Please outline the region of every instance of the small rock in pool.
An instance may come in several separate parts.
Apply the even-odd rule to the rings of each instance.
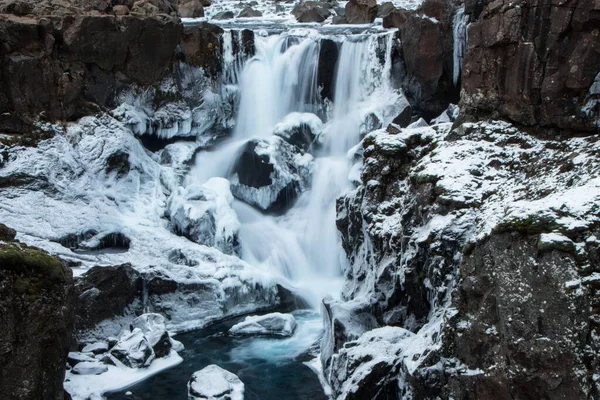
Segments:
[[[229,330],[229,334],[238,336],[255,335],[293,336],[292,335],[296,327],[296,322],[294,316],[290,314],[276,313],[272,313],[260,316],[247,316],[244,321],[235,325]]]
[[[188,383],[188,400],[195,400],[206,399],[211,400],[243,400],[245,387],[242,381],[234,374],[213,364],[201,370],[194,373]]]

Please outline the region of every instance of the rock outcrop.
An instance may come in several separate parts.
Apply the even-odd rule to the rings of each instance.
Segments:
[[[598,30],[600,23],[600,5],[593,1],[577,0],[565,2],[553,2],[537,0],[487,2],[469,1],[466,10],[473,22],[468,26],[468,49],[466,54],[463,75],[463,95],[461,99],[461,108],[466,116],[475,119],[485,117],[505,118],[523,125],[582,132],[596,132],[600,126],[600,42]]]
[[[236,375],[213,364],[208,366],[201,370],[194,373],[188,383],[188,398],[191,400],[212,399],[217,400],[243,400],[245,388],[243,383]]]
[[[0,361],[2,365],[0,372],[0,391],[6,400],[62,400],[64,396],[63,383],[67,356],[72,339],[74,300],[72,273],[60,260],[43,251],[14,241],[14,232],[0,224]]]
[[[600,371],[596,356],[600,349],[597,318],[598,252],[599,222],[595,204],[600,196],[597,179],[597,137],[554,142],[537,139],[503,122],[458,125],[453,131],[450,123],[369,134],[364,141],[364,167],[361,187],[338,200],[338,225],[350,262],[344,292],[349,307],[361,306],[380,325],[391,325],[404,330],[360,334],[360,330],[372,329],[372,323],[354,319],[360,337],[344,335],[346,323],[328,331],[322,343],[323,367],[337,399],[361,399],[365,385],[379,388],[373,399],[409,396],[416,398],[552,398],[584,399],[599,396],[594,376]]]

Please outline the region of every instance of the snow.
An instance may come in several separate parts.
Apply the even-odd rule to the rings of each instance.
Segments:
[[[107,365],[107,371],[99,375],[77,375],[67,370],[64,384],[65,390],[71,394],[73,400],[102,400],[102,394],[110,392],[121,391],[158,373],[181,363],[184,360],[172,349],[170,353],[167,357],[156,359],[152,362],[148,368],[142,369],[133,369],[122,366],[117,366]]]
[[[84,361],[76,364],[72,369],[72,373],[78,375],[98,375],[104,373],[108,371],[108,367],[105,365],[97,361]]]
[[[140,316],[134,319],[132,323],[133,328],[139,328],[151,346],[153,347],[160,341],[161,337],[165,334],[166,330],[165,319],[162,315],[154,313],[148,313]]]
[[[206,367],[199,371],[194,372],[188,384],[189,400],[201,399],[214,400],[220,399],[225,400],[244,400],[244,385],[236,375],[214,364]]]
[[[285,116],[282,121],[276,124],[272,134],[284,137],[285,133],[303,125],[305,125],[309,127],[313,135],[317,136],[321,134],[324,124],[318,116],[312,113],[308,113],[292,112]]]
[[[293,334],[296,327],[296,322],[293,314],[273,313],[258,316],[248,316],[241,322],[234,325],[229,331],[229,335],[265,335],[286,336],[290,336]]]
[[[89,344],[83,347],[82,352],[85,353],[90,353],[90,352],[95,354],[104,353],[108,351],[108,344],[104,342],[98,342],[90,344]]]

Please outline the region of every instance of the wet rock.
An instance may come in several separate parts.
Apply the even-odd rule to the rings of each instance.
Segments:
[[[239,254],[239,241],[238,236],[239,222],[235,213],[231,207],[233,197],[227,180],[220,178],[213,178],[203,185],[193,185],[178,188],[170,197],[168,201],[166,215],[170,220],[175,232],[184,236],[197,243],[217,248],[227,254]]]
[[[234,196],[265,211],[282,212],[291,206],[301,192],[307,188],[312,159],[311,155],[299,153],[297,148],[277,136],[273,136],[267,139],[252,139],[241,150],[231,172],[231,190]]]
[[[244,7],[240,12],[237,17],[238,18],[255,18],[260,17],[262,16],[262,12],[252,9],[254,8],[248,7]]]
[[[294,316],[290,314],[274,313],[258,316],[248,316],[241,322],[234,325],[229,331],[229,335],[240,336],[254,336],[258,335],[265,336],[292,336],[296,327],[296,322]]]
[[[547,4],[541,1],[495,2],[489,3],[477,2],[478,6],[471,6],[467,10],[474,20],[468,27],[468,47],[465,57],[463,73],[463,86],[464,94],[461,98],[461,107],[466,117],[479,119],[486,116],[506,118],[524,125],[590,132],[597,132],[599,117],[597,95],[591,94],[589,90],[600,70],[600,43],[597,38],[598,14],[598,5],[593,2],[579,0],[566,4]],[[541,29],[551,25],[554,29]]]
[[[98,267],[92,268],[83,275],[77,278],[75,288],[77,298],[76,307],[76,327],[77,331],[92,329],[95,325],[103,320],[124,314],[134,301],[141,299],[142,287],[142,280],[138,272],[133,269],[128,263],[120,266]]]
[[[338,43],[329,39],[321,39],[320,43],[317,78],[317,83],[321,90],[321,97],[324,99],[334,100],[334,83],[336,66],[339,54],[339,50]]]
[[[350,0],[345,7],[345,12],[344,16],[347,22],[351,24],[365,24],[372,23],[377,16],[378,8],[376,0]]]
[[[31,400],[64,398],[63,382],[68,354],[72,338],[74,301],[72,273],[60,260],[41,250],[12,241],[9,234],[2,239],[6,242],[0,245],[0,339],[0,390],[3,398]],[[10,232],[4,225],[0,225],[0,231]]]
[[[190,400],[210,399],[219,400],[244,400],[244,385],[237,376],[215,365],[210,365],[207,367],[194,373],[188,383],[188,396]]]
[[[97,361],[84,361],[76,364],[72,369],[72,373],[78,375],[99,375],[103,373],[108,371],[108,367],[104,364]]]
[[[126,366],[132,368],[139,368],[148,367],[155,357],[154,351],[140,328],[135,328],[130,333],[126,333],[120,338],[118,343],[110,350],[110,354]]]
[[[183,18],[199,18],[204,16],[204,12],[203,5],[199,0],[180,0],[178,7],[179,15]]]

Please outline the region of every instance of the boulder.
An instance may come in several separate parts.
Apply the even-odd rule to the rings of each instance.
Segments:
[[[315,140],[321,133],[323,129],[323,123],[319,117],[314,114],[308,113],[299,113],[295,112],[289,114],[279,123],[274,128],[273,134],[280,137],[290,144],[305,152],[308,151]]]
[[[194,373],[188,383],[188,396],[189,400],[199,400],[203,399],[218,400],[244,400],[244,385],[236,375],[213,364],[208,366],[201,370]]]
[[[177,233],[197,243],[217,248],[227,254],[239,254],[239,248],[238,232],[240,225],[235,212],[231,207],[233,200],[229,182],[222,178],[212,178],[203,185],[190,185],[185,188],[179,187],[170,197],[167,203],[166,215],[170,219],[173,230]]]
[[[352,24],[365,24],[372,23],[376,17],[378,8],[376,0],[349,0],[345,7],[345,12],[344,16],[347,23]]]
[[[390,14],[395,8],[394,4],[391,2],[386,2],[379,5],[377,13],[377,18],[383,18]]]
[[[298,22],[310,23],[311,22],[322,22],[326,20],[331,14],[330,8],[330,4],[310,1],[306,2],[297,3],[292,10],[291,14],[292,13]]]
[[[296,322],[294,316],[290,314],[283,314],[278,312],[259,316],[248,316],[241,322],[234,325],[229,331],[229,335],[240,336],[253,336],[257,335],[274,336],[292,336],[296,327]]]
[[[30,400],[49,399],[63,400],[64,396],[63,383],[68,352],[72,342],[74,311],[74,298],[72,272],[58,259],[41,250],[11,241],[9,233],[0,244],[0,364],[0,391],[2,398]],[[11,232],[4,225],[0,224],[0,232]]]
[[[98,267],[92,268],[76,280],[75,289],[77,300],[75,304],[77,317],[75,326],[77,331],[82,331],[91,329],[97,324],[103,320],[124,314],[128,308],[136,300],[141,301],[142,295],[142,279],[139,273],[128,264],[118,266]]]
[[[300,193],[308,187],[312,157],[307,154],[301,154],[296,147],[288,143],[278,136],[272,136],[267,139],[252,139],[246,143],[238,154],[230,174],[231,190],[234,196],[265,211],[276,212],[281,212],[287,209],[293,204]]]
[[[126,6],[122,5],[117,5],[113,7],[113,13],[117,16],[122,16],[127,15],[130,13],[130,9]]]
[[[408,102],[406,102],[406,103],[401,109],[401,110],[398,115],[394,118],[392,122],[402,128],[406,127],[411,123],[412,117],[412,108]]]
[[[135,328],[130,332],[123,334],[116,345],[110,350],[110,354],[126,366],[132,368],[141,368],[149,366],[156,356],[150,344],[144,335],[141,329]]]
[[[262,12],[252,9],[254,8],[248,7],[244,7],[239,13],[237,17],[240,18],[255,18],[260,17],[262,16]]]
[[[108,367],[104,364],[100,362],[96,361],[84,361],[76,364],[72,369],[72,373],[78,375],[98,375],[108,371]]]
[[[204,16],[204,11],[203,4],[198,0],[179,0],[178,10],[180,17],[185,18],[199,18]]]
[[[221,11],[212,16],[212,19],[218,20],[233,19],[234,17],[234,13],[231,11]]]

